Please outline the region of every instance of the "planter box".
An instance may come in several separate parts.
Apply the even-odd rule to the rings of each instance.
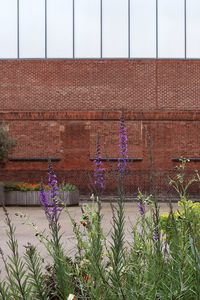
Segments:
[[[11,191],[9,192],[5,192],[5,201],[6,205],[10,206],[14,205],[25,206],[36,206],[40,205],[39,194],[39,192],[37,191],[30,191],[26,192],[16,191]]]
[[[79,203],[79,191],[77,190],[73,191],[67,192],[61,192],[60,195],[62,202],[67,206],[71,206],[80,204]]]
[[[36,191],[20,192],[22,191],[12,191],[8,192],[5,192],[5,205],[9,206],[13,206],[17,205],[22,206],[40,206],[40,192]],[[67,206],[74,205],[78,205],[79,203],[79,191],[73,191],[71,192],[62,192],[61,195],[61,199]],[[1,193],[0,195],[1,197]]]

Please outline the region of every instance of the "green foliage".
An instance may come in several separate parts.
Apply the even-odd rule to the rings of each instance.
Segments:
[[[4,187],[5,191],[9,192],[10,191],[19,191],[23,192],[32,191],[39,191],[41,187],[40,184],[25,183],[21,182],[22,183],[18,182],[5,182]]]
[[[5,181],[4,186],[5,191],[19,191],[23,192],[34,191],[40,191],[41,187],[41,185],[37,183],[33,183],[17,182],[6,182]],[[67,192],[76,191],[77,189],[77,187],[75,185],[67,183],[63,183],[59,186],[59,190],[62,192]],[[44,185],[45,190],[48,190],[49,188],[49,186],[48,185]]]
[[[62,182],[64,183],[62,183],[59,185],[59,189],[61,192],[65,192],[76,191],[77,189],[78,188],[74,185],[69,183]]]
[[[80,223],[82,226],[82,228],[70,217],[72,221],[74,233],[77,239],[77,248],[76,261],[77,283],[79,280],[79,290],[77,294],[78,298],[83,299],[90,294],[90,298],[95,299],[103,299],[101,294],[109,295],[109,291],[107,288],[108,276],[105,272],[104,251],[103,247],[105,240],[104,235],[102,231],[101,224],[102,217],[100,209],[100,203],[96,203],[92,203],[94,204],[84,206],[82,209],[83,214]],[[104,291],[101,291],[103,287]]]
[[[4,207],[5,215],[6,219],[5,219],[8,229],[7,231],[8,241],[7,243],[11,253],[8,257],[8,261],[7,262],[2,252],[2,258],[4,263],[7,276],[9,283],[9,287],[10,295],[11,299],[20,300],[25,300],[30,299],[30,288],[28,283],[28,279],[26,275],[25,263],[24,263],[22,259],[19,255],[18,248],[18,243],[15,237],[15,228],[11,222],[10,218],[6,209]]]
[[[113,231],[111,236],[112,240],[110,250],[108,251],[109,259],[109,265],[111,266],[110,279],[113,292],[115,299],[119,298],[122,299],[126,299],[124,289],[122,284],[125,270],[124,267],[126,265],[125,256],[125,237],[124,226],[125,224],[124,207],[122,194],[118,199],[117,204],[113,209]]]
[[[14,236],[15,229],[7,218],[9,244],[12,254],[7,261],[3,258],[7,277],[6,281],[0,282],[0,299],[66,299],[70,293],[76,295],[77,299],[105,300],[126,299],[181,299],[185,300],[200,299],[200,261],[199,228],[200,224],[199,217],[199,204],[194,204],[190,201],[180,202],[179,216],[172,210],[165,219],[160,215],[158,206],[154,198],[148,200],[145,214],[139,218],[137,223],[132,229],[133,241],[128,245],[125,240],[124,227],[125,222],[123,202],[119,199],[113,210],[113,225],[111,235],[111,239],[104,236],[101,226],[103,217],[96,204],[89,205],[83,207],[83,216],[79,223],[72,219],[73,230],[77,239],[77,252],[74,260],[68,257],[63,248],[59,224],[56,222],[50,225],[51,235],[46,237],[44,243],[53,263],[45,269],[41,267],[43,262],[34,246],[27,245],[24,260],[19,257],[17,242]]]
[[[62,241],[63,236],[59,222],[59,212],[54,219],[48,219],[50,234],[46,235],[37,231],[37,235],[46,248],[51,259],[51,264],[43,268],[43,261],[35,247],[29,244],[23,257],[19,256],[18,245],[15,235],[15,230],[5,209],[6,222],[8,229],[8,243],[11,253],[6,260],[1,250],[1,255],[7,276],[5,280],[0,282],[0,300],[15,299],[38,300],[42,299],[51,300],[67,300],[69,294],[75,295],[77,300],[125,300],[164,300],[169,299],[200,300],[200,203],[194,203],[187,198],[187,189],[194,180],[187,181],[185,186],[185,175],[181,173],[172,183],[177,189],[180,199],[178,206],[178,210],[174,212],[172,205],[169,205],[169,213],[162,215],[155,195],[145,196],[140,191],[138,197],[140,208],[140,216],[135,225],[131,227],[132,239],[128,244],[125,238],[125,226],[124,197],[123,188],[121,188],[118,200],[112,207],[112,225],[111,232],[106,237],[102,229],[103,216],[101,210],[101,204],[99,198],[93,198],[93,203],[82,207],[82,217],[79,223],[67,213],[71,220],[77,243],[77,250],[74,257],[69,257],[65,251]],[[194,181],[199,180],[197,175]]]
[[[49,239],[45,239],[44,244],[51,257],[53,261],[53,265],[49,269],[51,272],[51,277],[47,276],[47,282],[51,282],[48,295],[50,299],[66,299],[66,295],[74,292],[74,288],[73,284],[74,274],[73,265],[70,259],[66,255],[61,239],[63,235],[59,232],[61,228],[58,222],[59,218],[59,213],[54,220],[49,220],[50,235]]]
[[[42,271],[42,260],[40,256],[35,247],[28,243],[26,247],[25,260],[28,271],[27,274],[28,282],[31,287],[31,291],[32,299],[35,297],[37,299],[45,300],[47,299],[48,291],[48,286],[46,285],[45,278]]]
[[[11,299],[10,293],[9,291],[8,284],[4,281],[0,281],[0,299],[3,300],[7,300]]]
[[[170,231],[171,227],[175,225],[177,230],[182,227],[185,223],[186,222],[190,223],[194,228],[194,231],[198,234],[200,239],[200,202],[194,202],[190,200],[183,199],[178,202],[178,210],[175,212],[173,212],[173,219],[174,225],[171,221],[172,217],[171,213],[166,213],[161,215],[160,220],[160,224],[161,228],[165,233],[169,231]]]
[[[0,128],[0,162],[5,162],[7,160],[8,156],[11,151],[16,145],[16,141],[12,138],[9,136],[8,132],[5,128],[5,127],[1,125]]]
[[[176,167],[177,171],[177,176],[176,174],[175,178],[171,178],[169,183],[174,189],[177,193],[179,195],[180,199],[184,199],[188,198],[188,191],[190,187],[191,185],[192,187],[193,183],[200,181],[200,178],[198,173],[196,170],[196,174],[189,178],[186,177],[185,171],[187,167],[187,163],[191,162],[187,159],[181,159],[180,161],[180,165]]]

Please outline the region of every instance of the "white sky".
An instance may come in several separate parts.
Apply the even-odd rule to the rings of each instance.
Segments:
[[[72,58],[73,52],[73,29],[72,0],[47,0],[47,52],[49,58]],[[158,15],[159,28],[158,26],[159,57],[164,58],[180,58],[184,57],[184,0],[158,0],[159,4]],[[19,0],[20,4],[19,23],[20,32],[19,36],[20,44],[20,58],[45,58],[45,0]],[[156,57],[156,0],[130,0],[131,4],[131,18],[130,22],[131,36],[130,47],[131,57]],[[100,0],[75,0],[75,55],[77,58],[86,57],[100,57]],[[103,57],[128,57],[128,0],[103,0]],[[0,58],[17,58],[17,0],[0,0]],[[187,58],[200,58],[200,0],[187,0]]]

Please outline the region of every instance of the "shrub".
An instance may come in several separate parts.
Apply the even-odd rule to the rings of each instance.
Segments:
[[[65,192],[76,191],[77,189],[78,188],[74,185],[69,183],[67,183],[64,182],[59,185],[59,190],[63,192]]]
[[[34,183],[16,182],[6,182],[4,185],[5,191],[20,191],[24,192],[33,191],[40,191],[41,187],[41,184]],[[77,187],[75,185],[67,183],[61,183],[63,184],[59,185],[59,190],[62,192],[73,191],[77,190]],[[44,185],[45,190],[49,190],[49,186],[48,185]]]
[[[16,141],[12,138],[9,136],[8,132],[5,128],[5,127],[1,125],[0,128],[0,162],[5,162],[8,158],[8,156],[11,151],[16,145]]]
[[[200,251],[200,203],[198,202],[192,202],[191,200],[183,199],[178,202],[178,210],[174,212],[172,211],[169,213],[162,214],[160,218],[160,227],[163,232],[166,236],[170,236],[174,231],[174,227],[175,228],[177,233],[178,233],[180,237],[185,235],[185,230],[187,230],[192,234],[196,241],[196,245],[199,251]]]
[[[23,183],[16,183],[12,182],[9,182],[5,183],[4,187],[5,191],[39,191],[40,189],[40,184]]]

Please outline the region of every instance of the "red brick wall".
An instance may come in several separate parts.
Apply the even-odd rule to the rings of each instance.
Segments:
[[[102,149],[102,157],[118,157],[118,127],[121,110],[124,109],[129,140],[129,157],[141,158],[142,162],[130,162],[129,169],[132,173],[126,178],[131,191],[136,191],[138,186],[148,190],[150,181],[150,173],[156,173],[157,186],[161,190],[166,188],[164,175],[175,167],[176,163],[172,162],[173,157],[200,157],[200,68],[200,61],[122,61],[64,61],[60,60],[46,61],[22,61],[0,61],[0,117],[8,126],[10,134],[17,139],[18,144],[11,156],[15,158],[39,158],[52,157],[61,159],[55,163],[55,167],[60,177],[78,184],[82,190],[88,190],[89,174],[94,169],[91,160],[95,154],[95,142],[99,133]],[[1,179],[9,179],[35,181],[40,179],[46,172],[47,164],[43,162],[9,162],[0,172]],[[108,171],[117,167],[117,163],[106,163],[105,167]],[[189,163],[190,170],[199,168],[200,163]],[[113,188],[112,178],[108,176],[108,189]]]
[[[112,110],[125,109],[139,111],[166,110],[195,110],[200,109],[200,91],[199,87],[200,75],[200,61],[156,61],[152,60],[142,61],[115,60],[97,61],[86,60],[80,61],[46,60],[33,61],[22,60],[18,61],[0,61],[0,111],[50,111],[54,110],[59,111],[65,110],[76,111],[99,110]]]

